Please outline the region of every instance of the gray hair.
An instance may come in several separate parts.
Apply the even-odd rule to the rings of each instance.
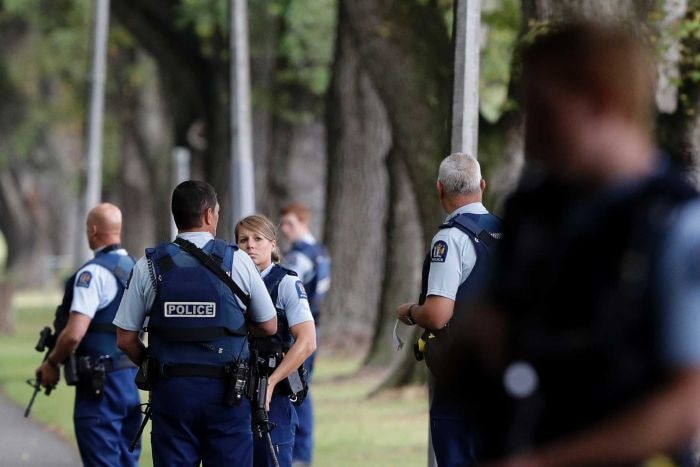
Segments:
[[[480,192],[480,185],[482,177],[479,163],[473,156],[462,153],[453,153],[444,159],[439,166],[438,180],[443,186],[446,194],[451,195],[459,194],[463,195],[467,195]]]

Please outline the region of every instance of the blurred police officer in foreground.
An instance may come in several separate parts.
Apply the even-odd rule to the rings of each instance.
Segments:
[[[284,266],[296,272],[303,283],[308,299],[317,330],[319,325],[320,307],[330,287],[331,278],[330,259],[324,246],[316,240],[310,231],[309,223],[310,219],[310,212],[307,206],[298,202],[292,202],[282,208],[281,213],[280,228],[285,238],[290,245],[290,249],[284,254]],[[294,457],[295,465],[311,465],[313,452],[313,410],[310,392],[301,405],[295,406],[299,420],[299,426],[296,433],[294,449]],[[305,361],[305,366],[308,372],[308,381],[310,385],[316,351]]]
[[[59,363],[65,362],[64,373],[67,382],[76,386],[74,413],[74,426],[82,461],[85,465],[124,466],[136,466],[138,461],[140,446],[132,453],[128,452],[128,446],[138,429],[141,421],[139,394],[133,381],[137,369],[116,346],[116,328],[112,323],[135,260],[120,246],[122,215],[118,207],[104,202],[92,209],[87,216],[87,239],[96,256],[82,266],[67,282],[63,301],[57,310],[55,326],[58,336],[56,344],[46,360],[36,371],[44,387],[54,387],[59,379]]]
[[[247,332],[268,336],[276,331],[276,313],[260,275],[250,258],[236,247],[214,237],[219,219],[219,207],[215,191],[209,184],[199,181],[186,181],[176,186],[172,196],[172,212],[178,231],[176,240],[146,250],[146,256],[138,261],[114,322],[118,328],[118,345],[133,361],[145,368],[152,399],[152,450],[154,466],[194,465],[252,465],[251,406],[237,389],[243,381],[244,365],[248,358]],[[147,351],[138,336],[148,316],[149,347]]]
[[[507,204],[502,262],[497,270],[494,298],[505,331],[503,339],[487,340],[482,352],[485,360],[504,358],[492,366],[499,369],[489,395],[504,395],[480,400],[485,410],[483,420],[493,420],[504,406],[508,409],[501,428],[484,432],[484,441],[493,457],[510,455],[509,466],[635,465],[647,460],[692,465],[687,447],[700,422],[700,200],[683,175],[655,147],[653,139],[654,65],[641,40],[626,30],[587,25],[556,26],[526,49],[523,56],[526,115],[526,150],[534,169]]]
[[[452,385],[451,376],[441,371],[441,360],[447,357],[440,350],[448,345],[450,331],[447,326],[455,311],[455,303],[463,308],[475,300],[483,292],[493,261],[493,251],[501,235],[501,221],[489,213],[481,202],[486,183],[481,174],[479,162],[473,156],[457,153],[445,158],[440,165],[437,183],[437,190],[441,205],[448,216],[433,239],[431,249],[424,261],[422,287],[419,302],[402,304],[396,311],[398,319],[409,325],[417,325],[427,330],[421,341],[420,352],[424,352],[427,364],[435,379],[430,409],[430,423],[432,440],[437,462],[440,467],[475,465],[474,448],[474,431],[471,420],[462,413],[461,406],[455,398],[463,390]]]

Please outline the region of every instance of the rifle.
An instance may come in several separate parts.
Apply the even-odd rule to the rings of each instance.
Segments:
[[[274,446],[271,439],[270,432],[274,429],[274,425],[269,420],[267,411],[265,407],[269,373],[273,371],[276,366],[276,359],[273,355],[268,358],[264,358],[260,356],[257,350],[251,348],[251,374],[249,391],[249,398],[251,402],[252,408],[253,431],[254,435],[260,438],[266,437],[272,460],[274,467],[279,467],[279,463],[276,454]]]
[[[42,363],[46,361],[56,342],[56,335],[52,333],[51,327],[45,326],[40,332],[40,336],[35,348],[36,351],[41,352],[45,352]],[[34,381],[28,379],[27,383],[33,387],[34,391],[24,413],[26,419],[29,415],[37,394],[41,391],[41,381],[39,377],[35,377]],[[53,388],[49,387],[45,389],[45,395],[49,396]]]
[[[145,408],[143,412],[144,417],[140,426],[128,449],[130,453],[135,450],[137,444],[141,437],[147,423],[151,417],[151,406],[150,402],[145,404]]]

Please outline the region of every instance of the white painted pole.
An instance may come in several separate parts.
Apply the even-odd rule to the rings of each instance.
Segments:
[[[235,225],[242,217],[255,213],[254,170],[252,152],[252,134],[250,92],[250,75],[247,20],[247,5],[246,0],[230,0],[230,12],[231,90],[230,109],[231,117],[231,154],[230,177],[231,223],[230,235],[233,235]]]
[[[86,164],[85,168],[86,182],[83,204],[80,220],[84,221],[88,211],[101,201],[102,175],[102,158],[103,124],[106,72],[106,56],[109,22],[109,0],[95,0],[93,15],[92,48],[90,83],[90,96],[88,116],[87,121]],[[82,262],[91,255],[83,235],[78,235],[81,247],[77,249],[78,253],[78,263]]]
[[[478,134],[479,95],[480,16],[481,12],[480,0],[457,0],[455,4],[454,38],[455,42],[454,59],[454,82],[452,108],[452,129],[451,152],[465,152],[477,157]]]

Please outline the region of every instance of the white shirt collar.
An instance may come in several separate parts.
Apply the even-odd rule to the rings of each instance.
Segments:
[[[466,213],[475,214],[488,214],[488,211],[481,202],[473,202],[458,208],[452,212],[445,218],[445,223],[451,219],[460,214]]]
[[[196,245],[197,247],[201,248],[214,238],[212,234],[208,232],[181,232],[183,233],[178,233],[177,237],[179,237],[189,241]]]
[[[268,275],[275,264],[276,263],[271,263],[269,266],[260,273],[262,278],[266,277]]]

